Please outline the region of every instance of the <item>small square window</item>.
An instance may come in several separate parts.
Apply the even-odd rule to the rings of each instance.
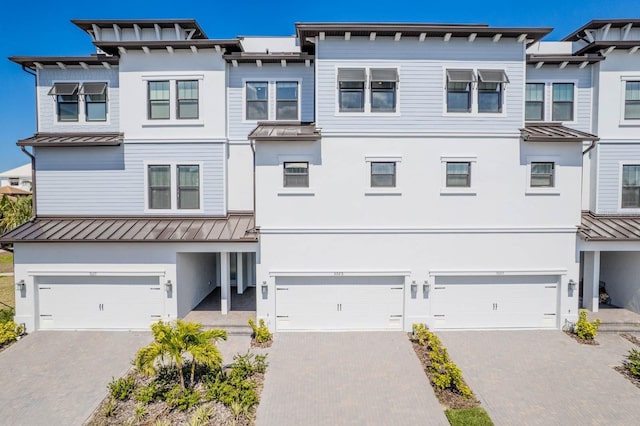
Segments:
[[[371,162],[371,187],[396,187],[396,162]]]
[[[553,162],[531,162],[531,169],[530,186],[539,188],[544,187],[554,187],[554,172],[555,166]]]
[[[446,187],[470,187],[470,172],[471,162],[446,162]]]
[[[623,165],[622,178],[622,195],[621,208],[640,208],[640,165]]]
[[[309,187],[309,175],[308,162],[284,162],[284,179],[283,186],[286,188],[290,187],[299,188],[305,188]]]

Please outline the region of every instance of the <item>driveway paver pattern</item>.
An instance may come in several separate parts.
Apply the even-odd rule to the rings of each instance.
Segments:
[[[268,357],[269,366],[266,374],[264,387],[257,415],[256,426],[371,425],[448,425],[443,408],[439,403],[405,333],[398,332],[342,333],[282,333],[276,335]]]
[[[32,333],[0,353],[0,423],[7,426],[20,425],[30,426],[47,425],[80,425],[84,423],[107,393],[107,385],[112,378],[121,376],[129,369],[137,349],[151,341],[151,334],[147,332],[107,331],[43,331]]]
[[[598,334],[599,346],[582,345],[560,331],[450,331],[436,333],[447,348],[453,361],[461,368],[465,379],[493,420],[498,425],[631,425],[640,423],[640,390],[611,367],[620,365],[628,351],[635,346],[616,334]]]

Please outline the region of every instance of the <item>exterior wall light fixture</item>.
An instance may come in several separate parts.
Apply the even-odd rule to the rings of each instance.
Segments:
[[[22,292],[23,291],[26,289],[26,285],[24,280],[20,280],[20,281],[16,283],[16,291]]]
[[[167,282],[165,284],[165,289],[167,292],[171,292],[172,290],[173,285],[171,280],[167,280]]]
[[[572,279],[570,279],[568,283],[568,287],[571,291],[575,290],[576,286],[576,282]]]

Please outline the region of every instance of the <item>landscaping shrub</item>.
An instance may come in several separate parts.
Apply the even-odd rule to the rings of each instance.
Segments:
[[[252,336],[257,343],[263,344],[272,341],[272,335],[265,323],[264,319],[260,319],[257,327],[253,319],[249,319],[248,323],[251,328],[253,332]]]
[[[109,390],[111,397],[116,400],[122,401],[127,400],[135,389],[135,380],[133,376],[129,376],[124,378],[114,379],[107,386]]]
[[[148,410],[145,405],[145,404],[140,402],[135,405],[134,410],[134,417],[136,421],[141,421],[148,414]]]
[[[183,388],[179,385],[174,385],[166,395],[165,400],[168,406],[173,409],[177,409],[181,411],[187,411],[192,407],[200,403],[201,399],[199,392],[193,389]]]
[[[211,419],[215,413],[213,406],[201,406],[196,409],[193,414],[189,421],[188,426],[205,426],[209,424]]]
[[[266,355],[256,355],[247,350],[247,353],[243,355],[237,354],[234,357],[234,362],[231,367],[232,374],[236,374],[246,379],[256,373],[265,373],[267,365],[266,360]]]
[[[266,355],[257,355],[247,352],[247,354],[234,356],[234,361],[229,370],[209,377],[205,384],[207,388],[207,399],[219,401],[230,407],[238,405],[249,409],[258,403],[257,385],[250,378],[256,373],[265,373],[267,365],[266,360]]]
[[[624,363],[625,368],[635,377],[640,378],[640,351],[632,348],[627,356],[627,359]]]
[[[152,380],[148,385],[138,387],[134,393],[134,399],[139,402],[147,404],[160,400],[164,399],[165,390],[156,380]]]
[[[4,309],[0,309],[0,324],[7,323],[5,322],[13,321],[14,319],[15,312],[13,308],[6,308]]]
[[[12,342],[16,341],[18,337],[22,335],[24,331],[23,327],[18,325],[12,320],[5,322],[0,324],[0,347]]]
[[[601,320],[597,319],[592,322],[589,322],[587,316],[587,312],[584,308],[579,311],[579,318],[574,327],[573,332],[578,338],[585,340],[592,340],[596,337],[597,333]]]
[[[103,408],[103,413],[106,418],[112,417],[116,415],[117,411],[117,403],[113,398],[109,398],[109,399]]]

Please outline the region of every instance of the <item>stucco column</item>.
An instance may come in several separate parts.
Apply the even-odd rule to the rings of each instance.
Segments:
[[[599,288],[600,266],[600,251],[584,252],[583,292],[583,306],[592,312],[598,312],[599,306]]]
[[[243,263],[243,259],[244,255],[242,252],[238,252],[236,257],[237,261],[237,265],[236,269],[237,271],[236,275],[237,279],[236,278],[237,286],[237,294],[243,294],[245,285],[244,284]]]
[[[220,252],[220,265],[221,287],[221,314],[226,315],[230,308],[230,295],[231,291],[230,287],[229,264],[229,252]]]

